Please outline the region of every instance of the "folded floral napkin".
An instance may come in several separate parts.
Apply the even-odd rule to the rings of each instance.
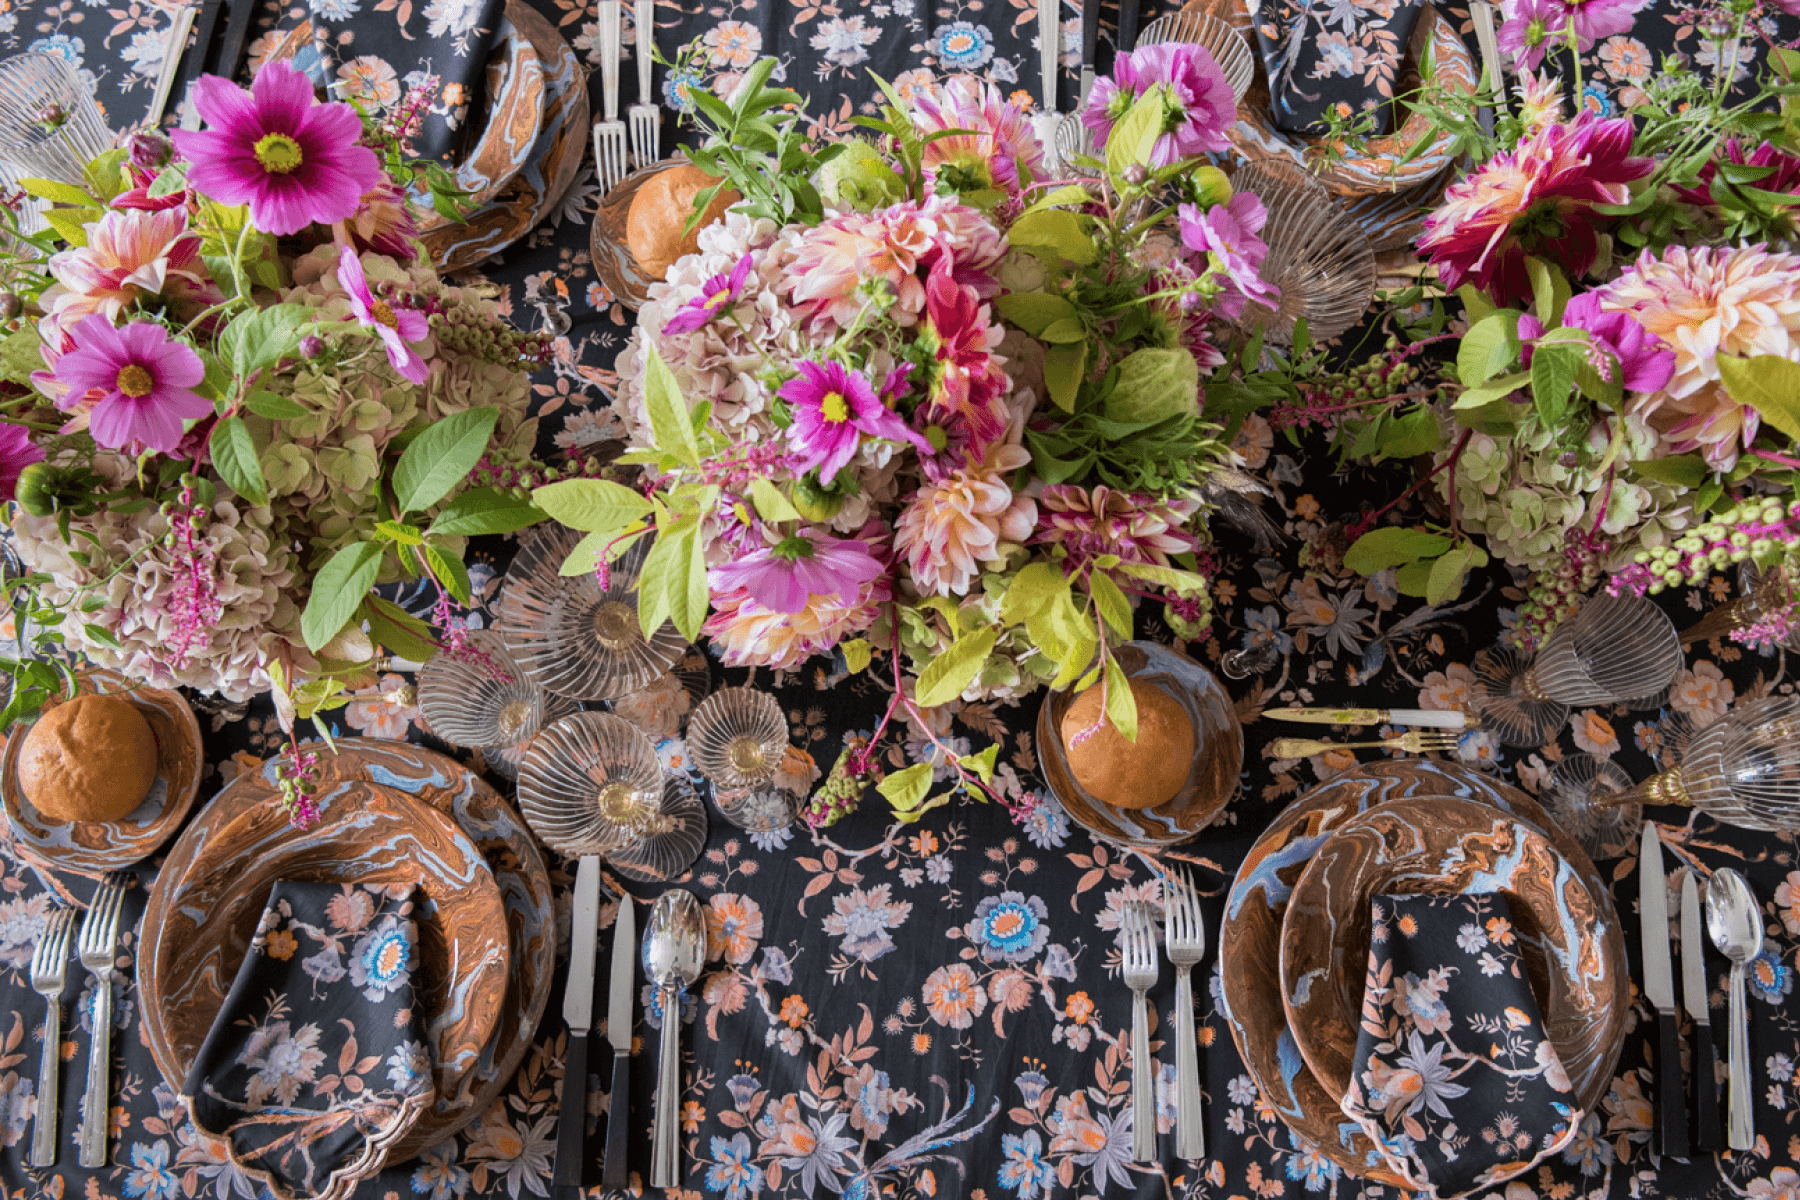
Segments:
[[[1563,1147],[1581,1124],[1569,1078],[1546,1032],[1526,972],[1505,895],[1489,893],[1446,896],[1384,895],[1373,900],[1369,962],[1352,1081],[1341,1107],[1374,1141],[1393,1170],[1426,1197],[1452,1198],[1510,1179]]]
[[[225,1141],[233,1161],[266,1185],[279,1199],[337,1200],[382,1166],[385,1149],[409,1130],[434,1101],[433,1065],[424,1035],[425,1015],[414,989],[418,956],[416,889],[411,884],[394,887],[278,881],[273,888],[251,947],[186,1081],[183,1097],[198,1129]]]
[[[1253,5],[1255,36],[1270,88],[1272,119],[1277,128],[1296,133],[1320,133],[1326,113],[1335,109],[1346,117],[1366,109],[1373,111],[1376,135],[1391,131],[1391,104],[1400,67],[1424,4],[1423,0],[1264,0],[1260,10]]]

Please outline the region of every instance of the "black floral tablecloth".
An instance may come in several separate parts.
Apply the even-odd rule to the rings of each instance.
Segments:
[[[1377,1196],[1292,1139],[1242,1068],[1219,1013],[1216,957],[1209,955],[1198,1005],[1210,1159],[1186,1164],[1173,1158],[1173,974],[1155,988],[1160,1165],[1130,1162],[1129,1005],[1115,940],[1123,903],[1160,897],[1149,865],[1072,829],[1036,775],[1032,700],[951,706],[937,710],[935,735],[961,750],[1000,741],[1000,786],[1041,801],[1023,826],[995,807],[953,805],[910,827],[890,824],[878,800],[825,832],[745,836],[719,821],[687,885],[708,911],[711,959],[683,1012],[690,1054],[682,1110],[686,1197],[1016,1198]],[[1280,731],[1254,719],[1266,703],[1455,707],[1467,698],[1474,656],[1504,634],[1524,596],[1503,571],[1478,575],[1460,599],[1435,609],[1398,597],[1390,571],[1366,580],[1342,569],[1343,525],[1404,488],[1403,469],[1338,472],[1317,441],[1292,447],[1252,417],[1237,447],[1277,493],[1267,504],[1288,540],[1268,556],[1223,538],[1215,637],[1185,647],[1206,662],[1244,645],[1278,652],[1261,677],[1230,685],[1247,726],[1243,786],[1221,821],[1179,852],[1194,868],[1215,935],[1224,891],[1253,838],[1284,804],[1353,761],[1345,754],[1275,765],[1265,746]],[[1659,810],[1666,839],[1683,860],[1744,869],[1765,905],[1768,947],[1751,974],[1758,1140],[1754,1152],[1684,1163],[1660,1161],[1651,1148],[1654,1020],[1639,997],[1611,1092],[1567,1147],[1493,1195],[1515,1200],[1656,1196],[1800,1200],[1800,1001],[1792,995],[1800,937],[1800,863],[1795,838],[1737,831],[1677,810]],[[111,1168],[78,1171],[72,1141],[87,1053],[90,976],[71,968],[63,1063],[63,1168],[26,1168],[43,1002],[28,989],[28,958],[54,898],[29,868],[0,855],[0,1171],[7,1197],[254,1198],[258,1189],[189,1125],[142,1038],[137,994],[128,984],[117,1010]],[[695,76],[657,72],[667,100],[774,53],[828,128],[841,129],[869,100],[869,69],[909,86],[949,71],[973,71],[1010,89],[1035,90],[1035,6],[1023,0],[681,1],[656,6],[663,52],[700,38]],[[547,453],[578,450],[613,435],[611,366],[631,323],[589,267],[586,222],[597,198],[589,167],[550,219],[485,271],[510,294],[516,319],[533,320],[525,298],[543,285],[567,293],[576,323],[535,385]],[[1579,750],[1609,757],[1640,778],[1738,699],[1794,689],[1786,656],[1713,643],[1694,648],[1663,708],[1577,712],[1551,746],[1504,754],[1486,734],[1465,736],[1458,755],[1536,793],[1556,758]],[[462,1135],[364,1185],[359,1198],[548,1196],[565,1040],[559,982],[536,1042],[503,1099]],[[173,11],[159,0],[0,0],[0,50],[50,49],[79,63],[120,129],[146,108]],[[798,672],[753,680],[779,692],[797,745],[826,770],[848,736],[871,734],[888,696],[880,678],[817,659]],[[1673,5],[1643,12],[1633,33],[1606,41],[1584,102],[1610,112],[1653,70],[1651,49],[1711,53]],[[279,745],[272,710],[199,700],[213,789]],[[391,678],[332,718],[338,735],[430,739],[416,711],[390,702]],[[640,995],[632,1167],[646,1174],[655,1038]],[[674,740],[692,695],[673,685],[640,698],[628,716]],[[591,64],[597,51],[593,10],[581,0],[535,0]],[[411,0],[329,0],[332,19],[411,20]],[[1637,977],[1636,865],[1602,863],[1613,878]],[[470,570],[487,620],[510,549],[496,541]],[[1664,601],[1681,625],[1732,593],[1723,579]],[[890,768],[917,760],[931,745],[923,729],[895,726],[881,752]],[[461,28],[477,0],[428,0],[430,22]],[[609,1099],[596,1072],[588,1111],[595,1157]],[[1079,13],[1065,6],[1065,90],[1073,84]],[[1723,958],[1710,959],[1715,1028],[1723,1029]],[[572,864],[552,858],[565,924]],[[292,21],[307,7],[262,6],[265,22]],[[143,910],[142,888],[127,898],[128,928]]]

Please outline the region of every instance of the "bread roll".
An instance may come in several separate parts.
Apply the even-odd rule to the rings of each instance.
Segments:
[[[48,819],[59,821],[119,821],[141,805],[158,775],[158,750],[153,729],[134,703],[121,695],[86,693],[46,710],[25,736],[18,762],[19,785],[32,807]]]
[[[1179,792],[1191,769],[1196,737],[1191,719],[1179,702],[1150,680],[1138,678],[1129,681],[1137,707],[1137,741],[1128,741],[1103,714],[1102,688],[1097,683],[1079,695],[1064,714],[1060,729],[1070,768],[1080,786],[1101,802],[1119,809],[1149,809],[1166,803]],[[1077,733],[1092,726],[1099,719],[1103,724],[1078,745],[1072,744]]]
[[[684,236],[683,231],[693,211],[694,197],[719,180],[685,162],[647,178],[634,194],[627,216],[626,241],[632,255],[647,277],[660,280],[666,277],[669,267],[680,257],[698,251],[698,230],[720,218],[728,207],[742,197],[735,190],[722,190],[708,206],[701,220]]]

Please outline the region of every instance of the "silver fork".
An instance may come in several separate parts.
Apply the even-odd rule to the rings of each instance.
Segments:
[[[57,1158],[57,1128],[59,1112],[59,1076],[61,1036],[61,994],[65,986],[68,954],[76,913],[73,908],[60,908],[51,914],[35,948],[30,966],[31,986],[46,998],[47,1006],[43,1029],[43,1042],[38,1081],[38,1096],[30,1163],[38,1167],[54,1166]]]
[[[635,0],[634,19],[636,42],[636,62],[639,88],[637,102],[629,110],[631,142],[636,167],[643,170],[659,161],[661,107],[653,93],[654,16],[656,0]]]
[[[109,1124],[111,1034],[114,1008],[112,988],[126,877],[119,873],[107,874],[93,898],[81,928],[78,946],[81,963],[96,979],[86,1091],[83,1098],[79,1164],[87,1169],[106,1166]]]
[[[1156,1140],[1154,1092],[1156,1065],[1150,1053],[1146,993],[1157,982],[1159,971],[1151,913],[1147,903],[1136,901],[1126,904],[1123,925],[1123,980],[1133,993],[1132,1070],[1133,1161],[1147,1162],[1156,1160]]]
[[[603,193],[617,186],[627,174],[627,135],[625,123],[619,119],[619,60],[622,32],[621,0],[599,0],[598,9],[603,98],[603,119],[595,124],[593,134],[597,181]]]
[[[1191,969],[1205,953],[1205,929],[1200,912],[1197,892],[1186,868],[1170,867],[1165,885],[1165,946],[1176,973],[1175,1033],[1177,1048],[1177,1155],[1184,1160],[1197,1160],[1206,1156]]]

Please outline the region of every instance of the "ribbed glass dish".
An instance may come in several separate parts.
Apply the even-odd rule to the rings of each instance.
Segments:
[[[1269,213],[1260,237],[1269,247],[1260,275],[1281,291],[1274,310],[1252,303],[1237,323],[1246,329],[1261,329],[1269,345],[1292,345],[1299,320],[1306,319],[1309,338],[1316,342],[1337,336],[1357,324],[1373,297],[1376,279],[1376,260],[1362,227],[1340,210],[1325,189],[1299,171],[1285,171],[1264,163],[1250,163],[1231,177],[1234,191],[1256,193]]]
[[[518,788],[520,811],[536,836],[555,851],[572,856],[618,854],[640,845],[646,837],[661,832],[662,769],[654,746],[634,725],[609,713],[576,713],[544,728],[534,738],[521,763]]]
[[[111,148],[112,136],[93,97],[68,59],[56,54],[34,52],[17,55],[0,62],[0,161],[8,166],[14,179],[41,178],[79,185],[83,180],[83,164]]]
[[[693,765],[718,789],[748,789],[772,779],[789,747],[788,725],[778,701],[770,694],[751,687],[725,688],[708,696],[695,710],[689,720],[686,738]]]
[[[1646,780],[1629,794],[1643,803],[1688,803],[1719,821],[1747,828],[1781,832],[1800,830],[1800,697],[1771,696],[1739,704],[1697,734],[1679,766]]]
[[[577,710],[574,702],[551,693],[533,681],[507,650],[502,635],[489,628],[468,633],[472,654],[443,651],[420,669],[418,676],[418,706],[434,733],[450,743],[475,748],[508,748],[526,744],[545,725]]]
[[[769,833],[788,827],[797,819],[802,806],[801,798],[787,789],[768,783],[749,788],[735,789],[715,789],[713,799],[720,812],[731,824],[752,834]]]
[[[609,863],[622,874],[638,882],[649,883],[669,882],[684,874],[699,856],[706,843],[709,825],[704,804],[686,777],[675,773],[665,774],[661,799],[655,826],[634,844],[607,856]]]
[[[1550,817],[1594,859],[1625,857],[1637,853],[1643,820],[1641,804],[1621,801],[1620,797],[1633,791],[1631,776],[1610,760],[1586,753],[1570,755],[1551,770],[1545,807]]]

